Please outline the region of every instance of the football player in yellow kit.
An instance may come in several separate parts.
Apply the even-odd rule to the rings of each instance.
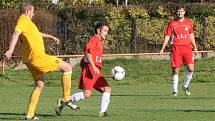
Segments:
[[[35,117],[35,111],[39,98],[41,92],[44,86],[44,74],[51,71],[59,70],[63,72],[63,75],[61,80],[62,84],[63,92],[63,99],[61,103],[62,103],[66,106],[70,107],[71,109],[76,110],[80,109],[79,107],[73,104],[70,100],[71,80],[72,68],[70,64],[66,62],[65,62],[58,58],[53,56],[51,56],[45,53],[43,38],[49,38],[51,39],[58,44],[59,43],[59,39],[51,35],[40,32],[37,27],[32,21],[32,19],[34,15],[34,6],[30,4],[32,3],[26,2],[25,2],[22,7],[21,13],[22,11],[22,13],[18,20],[10,42],[8,51],[6,51],[4,55],[6,59],[10,59],[13,52],[16,44],[19,38],[20,38],[21,42],[22,56],[22,61],[27,67],[29,71],[30,71],[35,82],[35,87],[32,93],[29,101],[27,113],[25,117],[25,119],[40,119],[37,117]]]

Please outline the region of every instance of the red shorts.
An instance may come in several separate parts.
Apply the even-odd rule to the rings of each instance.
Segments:
[[[102,73],[101,67],[97,67],[99,66],[96,67],[100,70],[100,74],[98,75],[95,74],[93,70],[91,65],[87,63],[83,63],[81,64],[82,70],[82,71],[79,81],[79,89],[86,90],[92,90],[93,88],[95,89],[99,89],[103,87],[109,87],[108,83],[107,82]]]
[[[183,46],[174,46],[173,44],[172,48],[171,57],[171,67],[175,67],[177,68],[181,66],[183,64],[194,64],[194,60],[192,51],[192,47],[191,45]]]

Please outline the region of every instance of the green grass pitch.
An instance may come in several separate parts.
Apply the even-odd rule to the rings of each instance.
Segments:
[[[62,116],[56,116],[54,110],[56,104],[56,100],[61,97],[61,89],[59,80],[60,76],[60,72],[50,73],[46,75],[46,84],[41,96],[35,113],[40,117],[42,121],[70,121],[68,120],[76,121],[211,121],[215,119],[215,79],[214,73],[215,69],[215,57],[207,60],[196,60],[196,67],[190,87],[191,91],[191,96],[185,96],[181,88],[183,76],[183,69],[181,69],[180,74],[179,95],[176,97],[172,97],[170,76],[171,72],[168,61],[137,60],[127,60],[123,59],[109,60],[105,60],[103,69],[106,76],[110,83],[112,90],[111,100],[108,111],[109,117],[102,118],[98,117],[98,113],[100,101],[100,93],[94,91],[92,97],[87,100],[76,103],[81,107],[81,111],[74,111],[67,108],[63,109]],[[16,70],[6,69],[6,75],[0,77],[0,120],[13,121],[23,120],[27,107],[29,97],[33,88],[33,81],[28,71],[24,70]],[[115,65],[120,65],[126,69],[126,76],[124,80],[118,82],[111,79],[109,75],[109,70]],[[76,65],[73,70],[73,81],[72,92],[77,92],[76,80],[77,80],[80,73],[80,68]]]

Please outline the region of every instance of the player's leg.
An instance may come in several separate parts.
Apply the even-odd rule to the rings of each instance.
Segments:
[[[77,93],[73,93],[70,97],[70,98],[72,101],[73,102],[77,102],[81,100],[85,100],[84,92],[75,92]]]
[[[70,64],[66,62],[65,62],[60,59],[56,57],[52,56],[45,54],[47,55],[44,55],[38,59],[35,59],[33,64],[39,71],[44,73],[52,71],[61,70],[59,71],[63,72],[62,79],[61,78],[63,93],[63,98],[65,101],[69,101],[71,86],[71,80],[72,68]]]
[[[94,85],[96,83],[98,76],[99,75],[94,74],[94,72],[91,65],[89,64],[83,64],[81,65],[82,69],[82,70],[79,81],[79,89],[81,89],[84,91],[82,92],[78,92],[71,95],[71,97],[70,97],[73,102],[76,102],[80,100],[83,100],[90,97],[91,96]]]
[[[110,86],[109,88],[109,86],[106,79],[101,75],[97,80],[94,86],[94,88],[98,91],[102,93],[101,101],[100,106],[99,116],[103,116],[101,117],[107,116],[107,112],[106,114],[108,107],[108,106],[110,102],[110,95],[112,90]]]
[[[102,96],[100,106],[99,116],[100,116],[104,117],[107,116],[107,112],[108,106],[110,102],[111,87],[103,87],[99,89],[96,89],[101,92],[102,92]]]
[[[85,99],[90,97],[92,94],[93,86],[96,80],[96,76],[97,77],[94,73],[91,66],[88,64],[84,64],[86,65],[81,65],[83,66],[82,68],[82,72],[80,76],[78,87],[78,88],[83,90],[83,91],[75,93],[70,96],[70,99],[73,101],[71,102],[76,102],[81,100],[85,100]]]
[[[186,69],[184,77],[184,87],[187,88],[188,87],[190,82],[192,78],[192,76],[194,69],[194,64],[187,64],[186,67]]]
[[[179,76],[178,77],[179,73],[179,68],[174,68],[173,66],[172,71],[172,86],[173,92],[173,96],[177,96],[178,92],[178,88]]]
[[[77,102],[81,100],[85,100],[85,99],[90,97],[92,95],[92,91],[90,90],[84,90],[83,92],[79,92],[72,94],[70,98],[72,101],[73,102]]]
[[[191,46],[186,46],[185,48],[184,46],[183,53],[183,62],[185,65],[185,70],[186,68],[184,75],[184,82],[183,87],[182,87],[185,92],[186,95],[190,95],[191,94],[189,88],[190,81],[191,81],[194,69],[194,60]]]
[[[69,63],[62,61],[59,66],[58,69],[62,71],[63,73],[61,81],[63,92],[63,97],[64,101],[69,101],[70,99],[71,84],[72,67],[71,66]]]
[[[87,69],[87,65],[84,66],[84,63],[82,66],[81,64],[82,70],[79,81],[78,86],[78,88],[83,90],[85,91],[77,92],[75,93],[70,96],[70,98],[73,102],[77,102],[81,100],[84,100],[86,95],[87,98],[88,96],[92,94],[90,93],[89,93],[87,88],[85,87],[88,87],[89,84],[87,83],[89,82],[87,77],[87,70],[88,70],[90,69]],[[92,73],[90,71],[88,73]],[[84,95],[85,93],[85,97]]]
[[[186,95],[191,95],[189,88],[189,85],[192,78],[194,68],[194,64],[187,64],[186,66],[186,70],[184,76],[184,82],[183,87],[182,87],[185,92]]]
[[[35,111],[40,95],[42,90],[44,86],[44,81],[43,74],[41,74],[37,75],[35,78],[34,76],[35,83],[35,87],[31,95],[29,102],[27,113],[25,119],[37,119],[39,118],[35,117]]]
[[[172,75],[172,82],[173,96],[177,96],[178,92],[178,88],[179,76],[179,69],[182,63],[181,52],[180,47],[176,46],[172,46],[171,59]]]
[[[61,114],[61,110],[62,110],[64,106],[67,106],[74,110],[78,110],[81,108],[77,106],[72,103],[72,101],[70,101],[70,96],[71,86],[71,82],[72,68],[70,64],[66,62],[62,61],[59,66],[58,69],[62,71],[63,73],[61,81],[63,93],[63,99],[59,99],[58,101],[57,108],[55,110],[57,115],[60,115]]]

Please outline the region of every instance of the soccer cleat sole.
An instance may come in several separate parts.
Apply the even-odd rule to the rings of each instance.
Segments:
[[[107,117],[109,115],[105,112],[103,112],[101,113],[100,111],[99,116],[100,117]]]
[[[55,111],[56,115],[59,116],[61,115],[61,112],[63,108],[63,106],[56,108]]]
[[[23,119],[26,120],[39,120],[39,118],[35,116],[31,117],[31,118],[27,116]]]

